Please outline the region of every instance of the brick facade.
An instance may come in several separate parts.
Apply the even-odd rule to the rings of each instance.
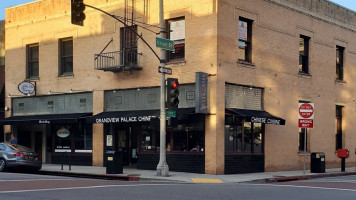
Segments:
[[[178,1],[166,0],[164,7],[164,19],[185,18],[185,62],[167,64],[173,71],[172,77],[178,78],[181,84],[195,83],[195,72],[203,72],[213,75],[209,77],[209,91],[210,115],[205,115],[205,166],[205,173],[214,174],[224,174],[225,162],[239,162],[239,158],[231,157],[226,158],[224,145],[225,111],[225,83],[263,88],[263,109],[286,120],[286,126],[265,125],[264,171],[303,169],[303,156],[298,151],[298,101],[306,101],[315,102],[315,111],[314,128],[309,130],[308,141],[309,152],[325,152],[327,168],[338,167],[340,162],[335,153],[335,105],[343,105],[343,148],[356,149],[356,138],[352,121],[356,117],[355,106],[356,92],[355,81],[356,71],[352,68],[356,63],[356,18],[354,12],[327,1],[299,0],[251,0],[247,1],[225,0],[184,0]],[[93,69],[94,54],[99,53],[113,37],[113,41],[108,47],[106,52],[120,50],[120,23],[105,15],[90,8],[86,8],[86,18],[83,27],[72,25],[70,21],[70,0],[44,0],[6,9],[5,29],[6,65],[6,94],[20,95],[16,86],[26,78],[26,45],[39,42],[39,78],[36,82],[36,95],[48,95],[48,91],[68,92],[72,89],[84,91],[93,91],[93,115],[104,111],[104,90],[150,87],[160,86],[160,74],[156,72],[160,62],[142,41],[138,39],[138,52],[143,54],[140,58],[141,71],[112,73]],[[238,61],[238,22],[240,17],[252,20],[252,63],[247,65]],[[73,77],[58,77],[58,39],[73,37]],[[158,26],[158,1],[137,0],[135,5],[134,20]],[[301,75],[298,70],[299,54],[299,35],[310,36],[309,76]],[[93,124],[93,165],[103,165],[103,124]],[[92,5],[119,16],[123,15],[123,1],[115,0],[85,0],[86,4]],[[335,81],[335,58],[336,46],[344,46],[344,81]],[[155,45],[156,34],[139,27],[138,31],[155,50],[159,52]],[[355,157],[352,153],[347,162],[351,166]],[[11,98],[6,98],[6,106],[11,107]],[[259,157],[256,162],[260,163],[263,157]],[[152,28],[155,32],[159,32],[158,28]],[[10,117],[10,112],[6,112],[6,117]],[[10,131],[10,125],[5,128]]]

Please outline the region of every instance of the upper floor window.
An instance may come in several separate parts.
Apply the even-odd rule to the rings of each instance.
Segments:
[[[336,79],[339,80],[343,80],[343,71],[344,55],[344,47],[337,46],[336,49]]]
[[[136,34],[134,33],[137,32],[137,27],[135,24],[134,26],[126,27],[122,27],[120,30],[120,48],[123,52],[122,56],[124,56],[122,61],[122,65],[127,66],[132,66],[137,64],[137,41],[138,39]]]
[[[60,76],[64,76],[73,75],[73,39],[71,38],[64,38],[66,39],[61,39],[59,43],[60,43],[60,59],[59,74]]]
[[[306,36],[300,35],[299,42],[299,73],[309,74],[309,42],[310,38]]]
[[[38,43],[35,44],[27,45],[26,49],[27,53],[27,70],[26,77],[28,79],[38,79],[39,77],[39,47]]]
[[[239,39],[238,43],[239,49],[238,54],[239,60],[248,62],[252,62],[252,58],[251,54],[252,44],[251,46],[252,38],[251,40],[252,34],[252,20],[249,20],[244,18],[240,18],[239,21],[238,39]]]
[[[168,56],[168,61],[184,60],[185,58],[185,19],[180,18],[178,19],[170,20],[168,21],[169,33],[169,39],[173,41],[174,43],[174,51],[169,51]]]

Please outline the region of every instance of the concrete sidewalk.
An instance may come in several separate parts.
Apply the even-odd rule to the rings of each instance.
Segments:
[[[266,172],[244,174],[222,175],[215,175],[180,172],[176,172],[170,171],[168,177],[157,176],[155,170],[143,170],[131,168],[124,168],[123,174],[106,174],[106,167],[86,166],[80,166],[72,165],[69,172],[69,165],[65,165],[61,171],[61,165],[51,164],[43,164],[40,173],[47,174],[69,176],[74,176],[98,178],[114,179],[118,179],[132,181],[173,181],[189,183],[234,183],[255,181],[266,182],[286,181],[295,180],[311,179],[312,178],[336,176],[349,175],[356,175],[356,168],[347,168],[345,172],[341,172],[341,168],[333,169],[327,169],[325,173],[310,173],[310,170],[306,170],[306,175],[303,174],[303,170],[297,171]]]

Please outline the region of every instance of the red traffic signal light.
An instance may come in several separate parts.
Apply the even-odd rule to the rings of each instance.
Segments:
[[[179,99],[179,84],[178,79],[174,78],[167,78],[167,108],[170,109],[178,109]]]
[[[71,0],[71,23],[77,25],[83,26],[83,21],[84,21],[86,17],[84,12],[85,8],[84,0]]]

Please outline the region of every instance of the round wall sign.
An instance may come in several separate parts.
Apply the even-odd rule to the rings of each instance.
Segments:
[[[32,83],[24,81],[25,82],[21,82],[18,86],[18,90],[22,93],[26,95],[28,94],[32,94],[35,90],[35,86]]]
[[[56,134],[57,134],[58,137],[65,138],[69,136],[70,135],[70,131],[69,130],[65,128],[62,128],[58,130]]]

